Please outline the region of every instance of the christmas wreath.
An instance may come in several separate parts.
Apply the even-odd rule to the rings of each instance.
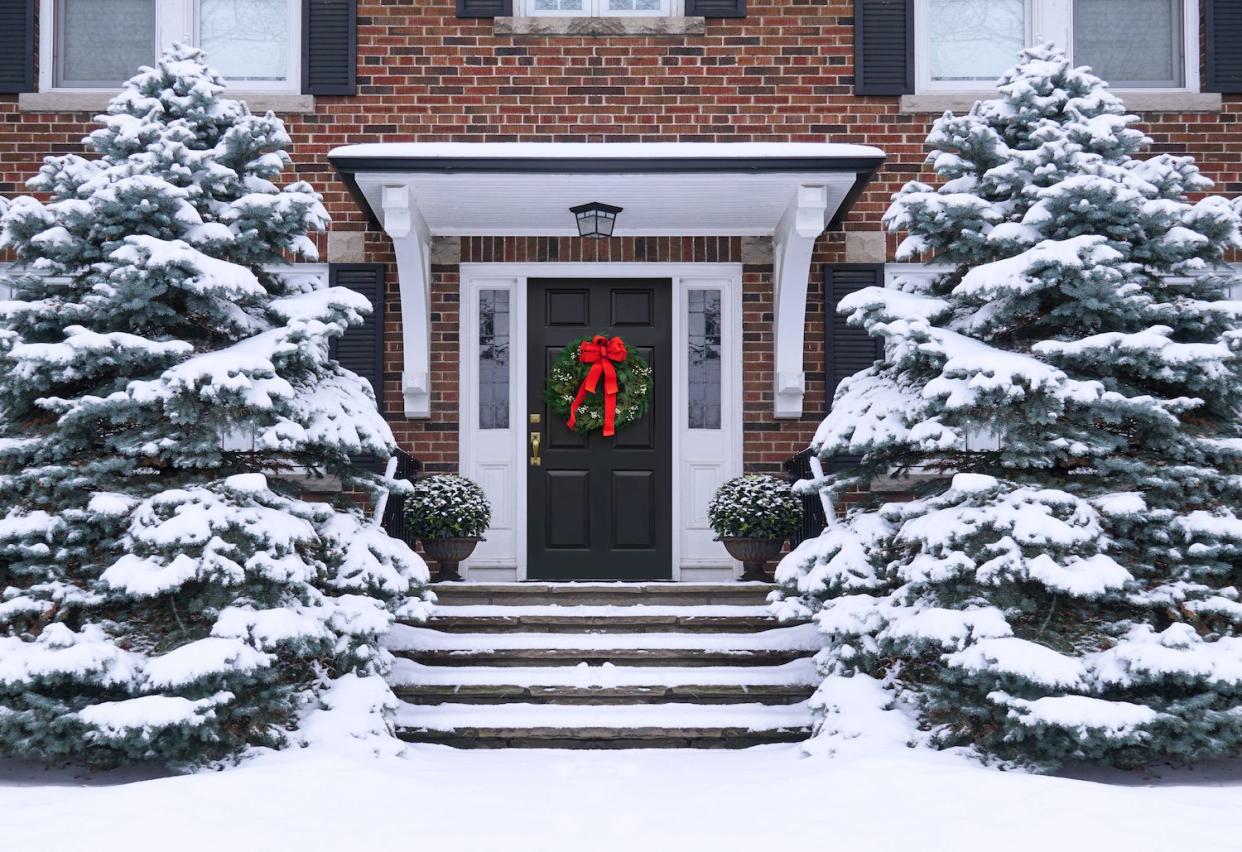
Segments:
[[[600,428],[604,436],[613,436],[617,428],[637,421],[645,415],[651,402],[652,370],[640,356],[628,351],[622,338],[597,335],[574,341],[563,349],[552,366],[546,385],[545,400],[553,411],[567,418],[569,428],[585,435]]]

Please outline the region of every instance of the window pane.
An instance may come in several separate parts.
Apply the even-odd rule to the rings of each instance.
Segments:
[[[118,84],[133,76],[140,66],[153,64],[155,59],[155,0],[60,0],[58,7],[57,36],[58,84],[80,86]]]
[[[545,11],[583,11],[584,0],[535,0],[534,8],[536,12]]]
[[[646,11],[659,12],[663,11],[663,0],[608,0],[608,11]]]
[[[1090,65],[1097,74],[1116,86],[1176,87],[1182,85],[1181,32],[1182,9],[1180,0],[1074,0],[1074,60],[1077,64]]]
[[[689,429],[720,429],[721,425],[721,295],[719,290],[691,290],[688,294],[689,303],[688,318],[688,402]]]
[[[288,80],[289,0],[199,0],[199,44],[207,53],[208,62],[228,80],[256,82],[280,82]]]
[[[938,82],[990,83],[1015,64],[1021,50],[1026,46],[1026,0],[929,0],[930,80]]]
[[[483,290],[480,294],[479,339],[479,429],[506,429],[509,425],[509,380],[510,334],[509,292],[505,290]]]

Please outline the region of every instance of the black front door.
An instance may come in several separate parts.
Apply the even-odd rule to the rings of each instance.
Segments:
[[[612,580],[671,579],[672,502],[671,403],[671,282],[667,280],[543,280],[529,280],[528,349],[528,578],[548,580]],[[639,353],[654,370],[651,408],[642,420],[619,429],[614,437],[604,437],[598,430],[585,437],[569,429],[561,416],[551,413],[543,401],[547,374],[563,347],[577,339],[598,334],[621,337],[629,350]],[[540,434],[540,465],[531,464],[530,432]]]

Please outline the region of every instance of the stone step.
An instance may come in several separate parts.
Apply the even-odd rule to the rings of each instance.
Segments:
[[[463,749],[496,749],[509,748],[609,750],[632,749],[739,749],[771,744],[802,742],[810,736],[811,729],[807,727],[763,731],[735,728],[572,729],[539,730],[478,728],[449,731],[430,731],[398,728],[398,737],[406,742],[443,745]]]
[[[775,586],[767,583],[751,582],[720,583],[626,582],[608,582],[554,583],[542,582],[498,583],[451,582],[436,584],[435,592],[441,605],[519,605],[528,604],[609,605],[618,606],[644,604],[667,605],[762,605]]]
[[[791,649],[777,650],[756,650],[731,652],[702,649],[587,649],[561,648],[526,649],[519,648],[472,651],[399,649],[392,651],[396,656],[426,665],[454,667],[495,666],[503,667],[518,666],[538,667],[574,665],[582,663],[590,665],[689,667],[716,666],[775,666],[810,657],[808,651]]]
[[[421,685],[395,686],[396,696],[409,703],[419,705],[433,705],[449,703],[474,704],[499,704],[516,702],[540,704],[593,705],[660,704],[680,703],[709,704],[758,703],[768,705],[789,705],[804,702],[814,693],[816,687],[796,685],[768,685],[708,684],[675,686],[655,685],[640,686],[596,687],[522,685],[475,685],[437,686]]]
[[[765,666],[663,667],[602,665],[593,667],[583,663],[574,665],[540,666],[528,668],[473,666],[428,666],[403,658],[395,659],[388,681],[395,687],[419,685],[440,687],[481,686],[595,687],[658,686],[669,687],[692,686],[817,686],[822,680],[813,658],[807,657],[779,665]]]
[[[638,605],[627,606],[458,605],[438,607],[426,626],[445,632],[461,633],[540,632],[570,633],[575,632],[752,632],[805,622],[779,622],[771,614],[767,605],[751,606],[728,605],[684,606]]]
[[[466,666],[477,665],[557,665],[567,663],[691,666],[718,665],[776,665],[812,655],[824,646],[825,639],[812,623],[746,633],[687,633],[665,632],[621,633],[579,633],[567,634],[547,632],[465,633],[446,633],[431,628],[396,625],[386,639],[386,645],[394,654],[426,664]]]
[[[809,735],[812,722],[810,710],[805,703],[782,706],[755,704],[711,705],[683,704],[653,704],[618,706],[552,705],[513,703],[491,705],[447,704],[421,706],[402,703],[397,712],[398,735],[410,741],[440,743],[466,747],[623,748],[688,747],[738,748],[762,743],[799,741]]]

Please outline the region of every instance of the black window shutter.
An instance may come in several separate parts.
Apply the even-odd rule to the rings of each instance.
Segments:
[[[35,51],[35,0],[0,0],[0,94],[14,94],[34,91]]]
[[[855,92],[859,95],[895,95],[914,93],[914,0],[854,0],[855,41]]]
[[[686,0],[686,15],[691,16],[698,16],[712,18],[746,18],[746,0]]]
[[[329,285],[347,288],[366,297],[372,306],[372,312],[361,326],[352,327],[334,341],[332,354],[339,364],[369,381],[374,391],[381,413],[384,407],[382,374],[384,307],[383,297],[384,283],[384,266],[380,264],[332,264],[329,268]]]
[[[510,16],[514,13],[512,0],[456,0],[457,18],[490,18],[502,16]]]
[[[321,95],[354,95],[356,91],[357,43],[357,0],[303,0],[302,41],[302,90],[304,94]]]
[[[842,298],[867,287],[885,285],[884,264],[838,264],[824,266],[826,317],[825,370],[827,401],[830,408],[838,387],[843,380],[872,366],[883,354],[882,340],[870,336],[864,329],[848,324],[846,316],[838,314],[837,308]],[[838,456],[829,461],[828,472],[835,472],[855,465],[860,461],[858,457]]]
[[[1204,90],[1222,93],[1242,93],[1242,4],[1234,0],[1206,0],[1206,10],[1204,31],[1206,40],[1206,78]]]

